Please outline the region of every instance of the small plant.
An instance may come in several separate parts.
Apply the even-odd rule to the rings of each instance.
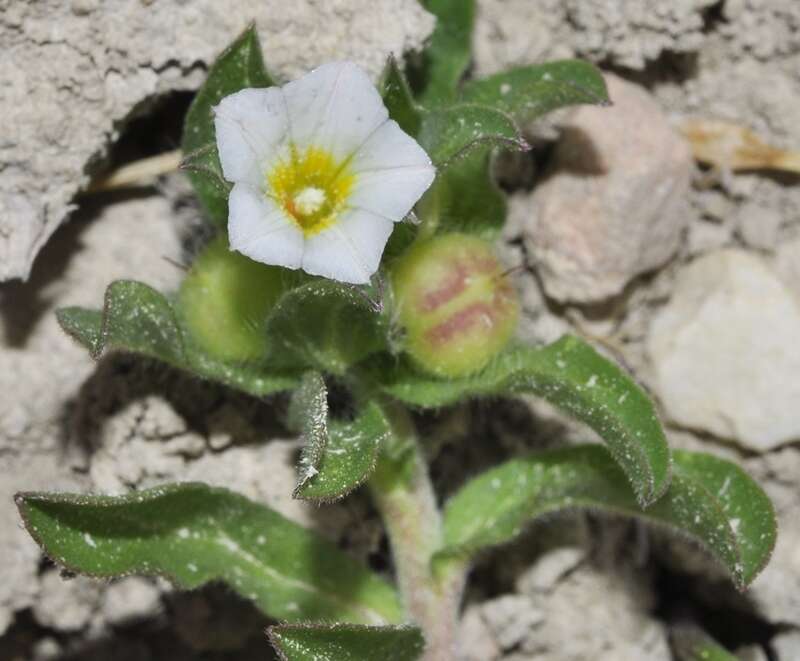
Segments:
[[[392,584],[313,533],[234,492],[197,483],[171,484],[118,497],[44,493],[18,493],[17,504],[27,530],[58,566],[90,576],[162,575],[185,590],[220,580],[280,623],[269,630],[270,640],[284,659],[443,660],[456,658],[459,605],[472,560],[485,549],[508,542],[538,517],[579,507],[624,514],[670,528],[701,543],[729,572],[736,586],[744,589],[766,564],[777,536],[772,504],[758,486],[737,466],[711,455],[670,450],[649,397],[620,369],[577,337],[567,336],[548,346],[532,347],[512,340],[519,309],[516,293],[490,247],[505,219],[505,203],[490,174],[495,149],[527,149],[517,125],[572,103],[608,103],[603,79],[591,65],[578,61],[553,62],[462,82],[470,57],[472,5],[461,0],[429,0],[440,21],[424,55],[411,69],[413,87],[393,60],[388,63],[377,91],[358,67],[348,63],[328,64],[280,88],[265,69],[255,31],[249,28],[219,58],[187,114],[183,144],[187,171],[217,236],[195,259],[178,294],[165,295],[140,282],[118,281],[109,285],[102,311],[68,307],[57,314],[62,327],[96,357],[111,349],[142,354],[258,397],[289,391],[287,424],[305,438],[294,497],[322,505],[338,500],[364,483],[382,514],[391,544],[396,582]],[[596,431],[606,443],[565,447],[514,458],[470,480],[439,509],[412,412],[448,406],[468,398],[536,394]],[[333,381],[350,396],[349,414],[329,412],[327,386]]]

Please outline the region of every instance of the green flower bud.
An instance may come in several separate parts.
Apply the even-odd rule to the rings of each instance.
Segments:
[[[415,245],[395,263],[390,274],[399,320],[406,332],[405,349],[420,367],[439,376],[456,377],[467,375],[484,367],[507,343],[515,331],[519,311],[518,296],[489,245],[481,239],[461,234],[445,234]]]
[[[236,252],[229,250],[226,238],[220,237],[211,242],[194,262],[190,271],[181,285],[178,301],[178,310],[194,341],[208,354],[225,361],[248,361],[263,358],[267,350],[265,323],[268,314],[282,292],[282,269],[257,263]]]

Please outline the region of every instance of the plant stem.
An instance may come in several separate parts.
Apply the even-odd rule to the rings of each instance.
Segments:
[[[387,411],[395,431],[394,438],[386,446],[370,483],[372,494],[386,526],[394,557],[398,583],[407,614],[422,630],[426,639],[426,648],[422,661],[452,661],[456,654],[458,614],[466,572],[463,566],[449,568],[447,572],[434,574],[431,563],[432,556],[442,545],[442,523],[426,462],[420,448],[414,427],[406,411],[398,405],[392,405]]]
[[[139,160],[121,167],[108,175],[92,183],[86,192],[91,193],[101,192],[134,186],[142,186],[151,183],[157,176],[177,170],[181,162],[182,154],[179,150],[175,150]]]

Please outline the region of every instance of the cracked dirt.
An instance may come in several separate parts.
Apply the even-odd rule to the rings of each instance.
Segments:
[[[163,3],[123,2],[113,11],[93,0],[29,3],[0,0],[0,103],[6,128],[0,137],[0,278],[29,277],[0,286],[0,556],[4,561],[0,600],[0,659],[264,659],[263,617],[220,588],[178,595],[161,583],[136,578],[105,584],[78,579],[62,581],[19,527],[10,497],[18,489],[122,490],[177,479],[201,479],[239,489],[322,533],[381,569],[386,569],[385,541],[367,499],[358,494],[322,512],[290,499],[298,443],[278,423],[282,401],[260,402],[129,356],[112,356],[96,364],[58,328],[52,311],[64,305],[98,306],[108,281],[134,277],[166,291],[175,288],[202,229],[182,176],[163,177],[156,185],[113,195],[77,196],[93,175],[120,159],[130,159],[155,134],[160,149],[174,147],[179,115],[213,55],[255,15],[271,70],[285,79],[331,57],[357,59],[375,75],[387,53],[414,50],[431,30],[432,20],[411,0],[240,3],[230,12],[211,2]],[[509,223],[498,249],[509,266],[526,265],[515,274],[525,313],[519,333],[530,341],[549,342],[568,329],[588,337],[625,365],[657,397],[673,446],[713,452],[740,462],[765,486],[777,507],[782,530],[772,563],[748,592],[740,596],[696,548],[631,523],[581,515],[541,524],[511,546],[486,555],[474,572],[464,611],[465,660],[670,659],[669,628],[686,621],[700,625],[745,659],[789,661],[800,657],[800,491],[800,438],[795,411],[797,343],[789,341],[800,316],[800,182],[795,175],[761,172],[703,172],[686,162],[679,212],[654,224],[676,244],[653,260],[615,260],[609,250],[636,252],[653,237],[626,216],[606,219],[629,245],[586,242],[577,262],[598,269],[577,275],[615,283],[600,300],[587,299],[557,268],[545,274],[536,231],[548,218],[542,211],[542,182],[556,189],[564,172],[556,145],[570,116],[527,128],[538,146],[526,161],[515,160]],[[750,127],[772,145],[800,150],[800,5],[794,0],[661,0],[646,11],[638,1],[480,0],[475,41],[476,74],[563,56],[588,57],[633,86],[657,112],[664,141],[686,148],[676,128],[685,117],[722,119]],[[586,432],[536,401],[462,407],[426,423],[442,441],[435,468],[444,494],[482,467],[524,449],[586,439]],[[723,364],[732,350],[749,358],[736,362],[737,379],[757,384],[772,408],[753,406],[748,389],[730,388],[730,375],[703,384],[721,396],[698,407],[682,387],[697,363]],[[717,305],[736,344],[703,343],[720,317],[697,312]],[[751,270],[769,296],[751,297],[733,276]],[[615,193],[611,184],[591,188],[596,196]],[[603,273],[606,264],[625,265],[626,272]]]

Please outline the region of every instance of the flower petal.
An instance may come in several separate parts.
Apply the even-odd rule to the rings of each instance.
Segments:
[[[378,268],[385,245],[393,229],[393,222],[363,210],[351,210],[344,213],[334,226],[307,239],[302,267],[306,272],[353,284],[364,284],[369,282],[371,276]]]
[[[288,121],[285,103],[280,90],[274,87],[265,89],[244,89],[226,97],[214,108],[217,145],[224,176],[230,182],[243,182],[262,189],[265,184],[265,173],[288,135]]]
[[[391,119],[383,124],[354,155],[351,162],[351,170],[356,174],[356,184],[347,203],[352,206],[366,209],[394,221],[401,221],[432,183],[435,176],[435,169],[425,151]]]
[[[301,78],[288,83],[282,88],[286,101],[292,140],[300,148],[312,146],[328,150],[339,161],[354,153],[388,117],[388,113],[378,92],[366,73],[357,65],[351,62],[335,62],[320,66]]]
[[[298,268],[302,262],[304,238],[301,230],[272,199],[265,196],[259,190],[245,183],[236,183],[232,189],[229,200],[229,219],[228,226],[230,248],[262,263],[281,266],[289,268]]]

